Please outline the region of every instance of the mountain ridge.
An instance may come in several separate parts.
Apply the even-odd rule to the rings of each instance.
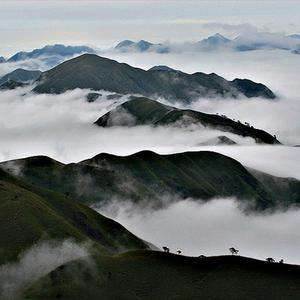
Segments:
[[[97,119],[94,124],[102,127],[123,126],[148,125],[155,126],[187,126],[195,124],[200,124],[206,127],[236,134],[245,137],[245,136],[254,138],[257,143],[276,144],[280,144],[280,142],[272,135],[262,130],[254,128],[254,127],[247,123],[248,125],[237,122],[223,115],[212,114],[208,114],[188,109],[178,109],[144,97],[131,97],[131,99],[121,104],[114,109],[108,112]]]
[[[169,197],[175,201],[188,198],[199,199],[206,201],[217,198],[236,197],[247,209],[256,211],[273,210],[300,205],[300,184],[298,180],[285,179],[260,173],[260,177],[256,177],[252,170],[248,170],[237,161],[233,159],[215,152],[206,151],[194,152],[185,152],[176,154],[162,155],[149,151],[142,151],[128,156],[120,156],[104,153],[99,154],[90,159],[65,165],[54,161],[47,157],[39,156],[1,163],[0,167],[27,182],[66,195],[89,205],[101,205],[110,199],[131,200],[137,204],[146,202],[154,207],[161,207],[164,196]],[[272,191],[277,181],[276,193]]]
[[[95,90],[106,90],[112,92],[123,94],[140,94],[146,96],[164,97],[172,101],[179,100],[189,102],[200,97],[207,97],[212,98],[217,96],[222,97],[237,97],[242,94],[249,98],[254,97],[264,97],[268,99],[274,99],[275,95],[266,86],[250,81],[244,89],[248,88],[247,92],[239,90],[240,82],[228,81],[215,74],[207,74],[199,72],[191,74],[176,71],[172,72],[167,72],[156,70],[150,70],[146,71],[142,69],[133,67],[127,64],[92,54],[83,54],[83,55],[67,61],[42,74],[33,91],[39,93],[59,93],[77,88],[87,88]]]

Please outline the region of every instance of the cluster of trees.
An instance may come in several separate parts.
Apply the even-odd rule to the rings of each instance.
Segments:
[[[239,250],[233,247],[229,248],[230,253],[233,255],[237,255],[239,254]],[[266,257],[266,261],[270,263],[275,263],[276,261],[272,257],[268,257],[267,259]],[[170,253],[170,249],[168,247],[164,246],[162,248],[165,253]],[[181,250],[177,250],[176,253],[180,255],[181,253],[182,255],[182,251]],[[280,263],[284,263],[284,261],[285,260],[281,259],[277,262]],[[199,258],[203,258],[205,257],[204,255],[200,255]]]

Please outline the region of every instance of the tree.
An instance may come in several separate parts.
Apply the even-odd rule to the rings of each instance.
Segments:
[[[171,250],[167,247],[166,246],[162,247],[162,248],[165,253],[169,253],[170,251]]]
[[[232,255],[237,255],[239,252],[239,250],[238,250],[233,247],[229,248],[229,250],[230,251]]]

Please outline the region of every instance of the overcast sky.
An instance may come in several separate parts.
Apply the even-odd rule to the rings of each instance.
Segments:
[[[0,50],[0,55],[9,55],[18,50],[35,48],[45,44],[58,43],[81,44],[89,44],[99,46],[108,46],[126,38],[133,39],[147,39],[151,41],[160,41],[169,40],[173,41],[192,40],[197,40],[217,31],[233,36],[251,29],[252,25],[263,31],[294,33],[300,32],[300,1],[248,1],[244,0],[234,1],[167,1],[139,0],[131,1],[123,0],[100,1],[44,0],[29,1],[25,0],[14,1],[10,0],[0,0],[0,37],[1,41]]]

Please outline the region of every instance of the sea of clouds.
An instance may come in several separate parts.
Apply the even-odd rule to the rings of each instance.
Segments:
[[[93,124],[100,116],[129,98],[125,96],[118,100],[107,100],[107,92],[101,91],[102,95],[96,102],[89,103],[85,100],[89,90],[73,90],[60,95],[37,95],[30,92],[30,87],[0,92],[0,161],[36,155],[46,155],[65,163],[77,162],[103,152],[124,155],[147,149],[160,153],[173,153],[185,151],[211,150],[233,157],[245,165],[278,176],[300,178],[300,148],[292,146],[300,144],[300,116],[298,73],[300,66],[299,56],[283,51],[266,51],[211,53],[168,54],[164,55],[151,53],[139,54],[112,53],[107,56],[146,69],[156,65],[166,65],[190,73],[198,71],[209,73],[214,72],[228,79],[238,78],[248,78],[268,85],[279,97],[274,101],[259,99],[225,100],[200,99],[190,104],[188,108],[211,113],[220,113],[253,125],[274,134],[285,146],[256,145],[249,137],[244,139],[234,135],[225,134],[239,143],[239,146],[203,146],[202,143],[224,133],[213,130],[194,128],[153,128],[148,126],[100,128]],[[168,245],[173,250],[180,248],[188,255],[198,255],[226,254],[229,247],[234,246],[241,250],[241,254],[262,258],[273,255],[276,259],[283,258],[289,262],[300,263],[299,250],[299,226],[300,212],[296,210],[262,216],[247,216],[241,213],[236,206],[234,199],[219,199],[206,204],[201,204],[190,201],[181,201],[157,211],[143,211],[130,205],[118,207],[117,213],[111,214],[108,206],[99,210],[115,219],[142,238],[159,246]],[[178,107],[187,107],[180,103],[174,103]],[[5,72],[0,66],[0,74]],[[164,99],[159,100],[166,103]]]

